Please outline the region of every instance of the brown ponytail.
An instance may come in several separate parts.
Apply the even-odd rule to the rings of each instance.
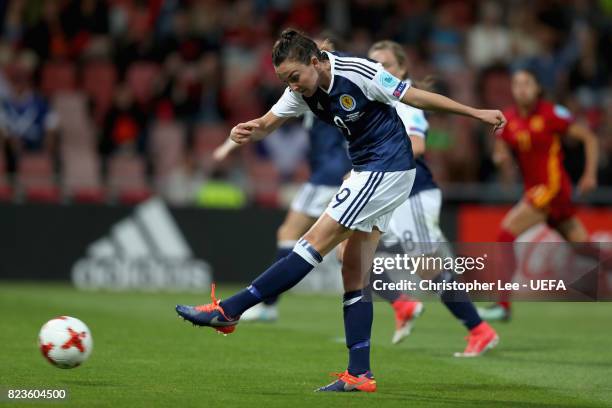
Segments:
[[[296,61],[309,66],[312,56],[320,59],[326,59],[325,54],[320,51],[314,41],[300,32],[294,29],[286,29],[281,33],[279,38],[273,46],[272,55],[273,65],[278,66],[286,60]]]

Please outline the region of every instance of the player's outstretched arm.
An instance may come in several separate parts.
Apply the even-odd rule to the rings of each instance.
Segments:
[[[230,139],[237,144],[240,145],[253,141],[257,141],[264,138],[283,124],[288,118],[286,117],[281,117],[277,116],[270,111],[261,117],[244,123],[240,123],[233,127],[230,133]]]
[[[475,118],[494,126],[496,128],[500,128],[504,126],[507,121],[501,111],[497,110],[492,110],[476,109],[462,104],[444,96],[412,87],[410,87],[404,94],[401,100],[402,102],[420,109],[425,110],[441,111],[458,114]]]
[[[267,114],[257,119],[252,120],[248,122],[238,124],[232,129],[228,138],[223,144],[216,148],[213,154],[214,161],[222,161],[232,152],[249,141],[254,140],[260,140],[279,127],[287,118],[280,118],[268,111]]]
[[[591,130],[584,126],[576,123],[574,123],[567,129],[567,135],[582,142],[584,146],[585,161],[585,165],[583,173],[578,183],[577,188],[579,193],[582,194],[586,193],[595,189],[597,185],[597,167],[599,151],[598,141],[596,136]]]

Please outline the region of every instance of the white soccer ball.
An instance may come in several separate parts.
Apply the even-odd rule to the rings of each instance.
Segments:
[[[60,368],[73,368],[78,366],[84,362],[90,356],[93,346],[93,341],[91,333],[88,327],[81,320],[67,316],[60,316],[49,321],[42,326],[39,335],[39,347],[44,357],[52,364]]]

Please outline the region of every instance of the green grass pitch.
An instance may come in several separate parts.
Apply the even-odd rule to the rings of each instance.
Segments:
[[[495,325],[501,337],[500,345],[484,357],[473,359],[456,359],[452,353],[463,349],[465,331],[434,298],[426,302],[426,312],[419,320],[412,335],[397,347],[390,344],[393,325],[392,310],[386,303],[376,302],[373,334],[372,363],[379,387],[377,393],[318,394],[314,389],[331,381],[328,372],[345,370],[347,354],[344,344],[340,296],[288,294],[280,304],[281,320],[275,324],[240,324],[234,334],[224,337],[207,328],[195,328],[175,316],[174,303],[202,303],[208,301],[208,294],[94,293],[79,292],[64,285],[14,284],[3,282],[0,288],[1,331],[0,388],[66,388],[69,392],[69,401],[58,404],[1,401],[0,406],[151,407],[161,406],[184,407],[326,407],[330,406],[467,407],[595,407],[612,406],[612,303],[516,303],[513,322]],[[58,315],[70,315],[84,320],[93,332],[94,349],[89,361],[79,368],[65,371],[51,366],[37,349],[37,335],[42,323]],[[227,296],[233,288],[221,287],[218,294]]]

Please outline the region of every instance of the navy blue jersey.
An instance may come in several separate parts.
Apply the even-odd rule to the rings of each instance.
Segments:
[[[331,53],[326,53],[330,59],[331,69],[331,80],[328,90],[318,88],[310,98],[287,89],[270,111],[278,117],[298,116],[310,110],[320,119],[341,129],[349,144],[349,155],[355,171],[405,171],[415,168],[410,142],[405,129],[392,104],[400,100],[410,85],[410,81],[401,81],[384,70],[382,65],[363,58],[337,56]]]
[[[400,103],[396,103],[395,107],[398,114],[403,123],[408,134],[417,136],[425,139],[429,125],[422,110]],[[419,192],[431,189],[437,189],[438,187],[434,180],[430,170],[422,157],[415,158],[416,168],[416,175],[414,183],[409,196],[417,195]]]
[[[339,186],[342,184],[343,178],[351,169],[351,162],[347,154],[346,143],[345,139],[337,127],[328,124],[316,118],[309,112],[305,113],[304,125],[309,133],[310,148],[308,157],[311,173],[308,181],[312,184],[316,185]]]

